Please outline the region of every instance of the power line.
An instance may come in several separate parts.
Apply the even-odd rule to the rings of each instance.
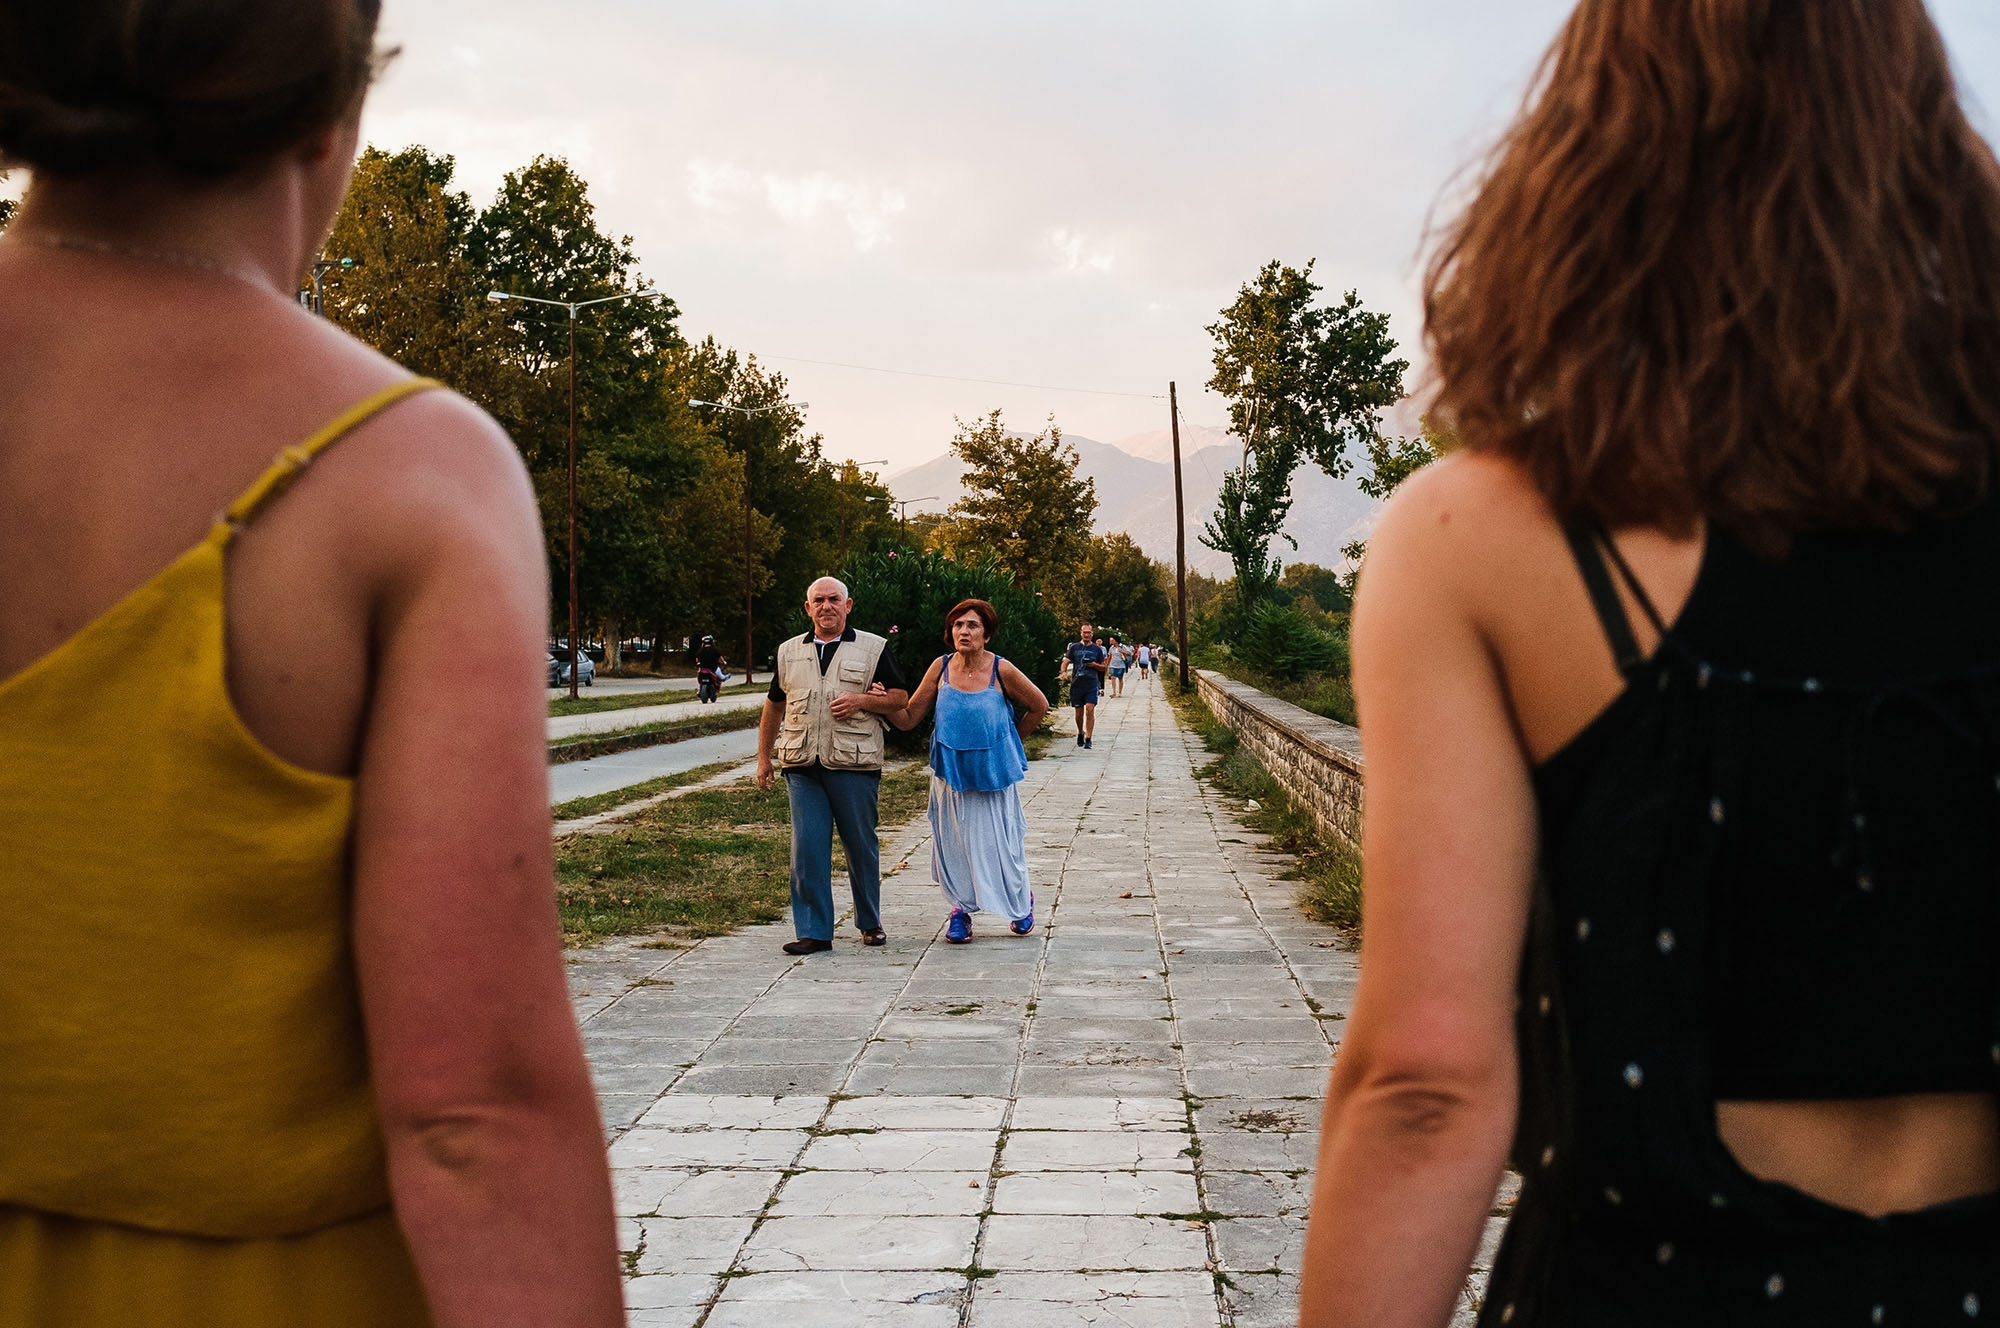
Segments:
[[[759,358],[781,361],[938,380],[1082,394],[1153,400],[1163,400],[1167,394],[1151,394],[1053,385],[942,374],[784,355],[763,355]]]

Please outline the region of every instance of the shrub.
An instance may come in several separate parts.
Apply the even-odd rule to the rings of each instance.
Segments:
[[[1297,682],[1315,673],[1347,674],[1345,641],[1315,625],[1305,613],[1294,607],[1263,603],[1251,607],[1243,616],[1242,628],[1232,646],[1233,656],[1253,671],[1284,682]]]
[[[938,553],[904,549],[864,557],[850,564],[843,574],[855,602],[851,626],[887,637],[895,658],[913,687],[933,660],[950,649],[944,618],[963,599],[978,598],[991,602],[1000,615],[1000,629],[988,646],[1015,665],[1053,700],[1065,642],[1063,626],[1035,593],[1016,586],[1007,572],[990,562],[957,561]],[[891,730],[892,742],[908,751],[927,730],[925,725],[900,738]]]

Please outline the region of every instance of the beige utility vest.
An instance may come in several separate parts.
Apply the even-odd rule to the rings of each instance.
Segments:
[[[838,645],[823,675],[814,639],[810,634],[782,642],[778,654],[778,679],[787,699],[774,753],[779,768],[795,768],[815,763],[832,770],[880,770],[884,753],[884,721],[873,712],[859,711],[842,720],[832,715],[830,700],[840,693],[864,693],[869,691],[886,639],[857,629],[854,638]]]

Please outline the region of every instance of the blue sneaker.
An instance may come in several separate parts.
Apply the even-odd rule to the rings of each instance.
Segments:
[[[970,915],[961,909],[953,909],[949,919],[946,934],[947,943],[960,944],[970,942]]]
[[[1013,934],[1020,936],[1028,935],[1032,931],[1034,924],[1034,898],[1031,891],[1029,913],[1024,917],[1013,921],[1010,925]]]

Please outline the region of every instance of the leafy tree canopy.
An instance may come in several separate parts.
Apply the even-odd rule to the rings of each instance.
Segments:
[[[1349,445],[1367,450],[1379,436],[1379,412],[1400,398],[1407,361],[1395,358],[1386,315],[1370,313],[1352,290],[1338,304],[1317,304],[1320,287],[1312,278],[1313,261],[1296,270],[1273,259],[1207,329],[1215,341],[1214,372],[1207,386],[1230,402],[1231,427],[1245,442],[1244,464],[1225,476],[1215,515],[1200,534],[1203,543],[1232,557],[1241,601],[1247,604],[1268,596],[1281,569],[1266,553],[1272,539],[1278,537],[1291,504],[1290,481],[1298,463],[1309,458],[1335,478],[1347,474],[1354,464]]]
[[[951,446],[966,468],[962,481],[966,492],[950,509],[950,521],[939,533],[947,548],[955,552],[989,553],[1025,589],[1055,589],[1088,549],[1097,502],[1093,480],[1077,476],[1079,458],[1075,446],[1065,443],[1053,418],[1033,437],[1007,431],[999,409],[970,421],[960,419]]]

